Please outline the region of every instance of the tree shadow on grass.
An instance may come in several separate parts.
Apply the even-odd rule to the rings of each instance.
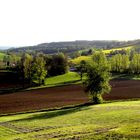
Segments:
[[[92,103],[88,103],[86,104],[81,105],[74,107],[68,107],[64,109],[57,110],[51,111],[44,111],[39,113],[41,114],[36,114],[29,116],[29,117],[17,120],[14,120],[14,122],[16,122],[21,121],[19,122],[24,121],[31,121],[39,119],[47,119],[54,118],[56,117],[65,115],[74,113],[85,110],[87,110],[91,107],[89,105],[93,104]]]

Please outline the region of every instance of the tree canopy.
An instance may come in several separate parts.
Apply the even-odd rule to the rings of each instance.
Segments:
[[[85,91],[88,92],[92,100],[95,104],[103,102],[102,101],[102,94],[107,93],[111,90],[111,87],[109,83],[110,78],[110,74],[109,71],[110,67],[109,66],[105,55],[101,52],[93,54],[93,63],[88,65],[87,68],[87,78],[85,82],[84,81],[85,87]]]

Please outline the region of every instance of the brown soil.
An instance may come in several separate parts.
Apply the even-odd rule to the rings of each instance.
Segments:
[[[6,94],[0,95],[0,113],[7,113],[18,112],[34,110],[51,108],[58,107],[66,106],[68,105],[79,104],[88,102],[88,96],[84,92],[82,85],[69,85],[67,86],[58,87],[50,88],[38,89],[34,90],[19,92],[14,93],[10,94]],[[114,80],[116,81],[111,81],[112,89],[111,93],[103,96],[105,100],[112,100],[123,99],[140,98],[140,81],[125,80],[120,81]]]

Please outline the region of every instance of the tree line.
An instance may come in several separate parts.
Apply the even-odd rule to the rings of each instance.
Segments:
[[[111,66],[111,72],[125,73],[138,74],[140,73],[140,54],[138,52],[132,51],[131,53],[125,54],[117,54],[109,58],[109,62]]]
[[[110,84],[109,83],[111,75],[111,72],[126,73],[139,74],[140,72],[140,55],[138,52],[132,51],[128,53],[124,54],[117,54],[110,57],[105,55],[103,52],[99,51],[98,52],[94,52],[92,56],[92,62],[88,63],[84,61],[80,61],[82,62],[77,66],[77,71],[80,76],[82,81],[83,72],[84,74],[85,72],[86,78],[83,83],[85,88],[85,91],[89,93],[90,96],[92,101],[96,104],[97,103],[101,103],[103,99],[102,98],[102,94],[110,92],[111,88]],[[67,57],[63,53],[59,53],[54,55],[49,55],[39,54],[33,55],[25,53],[26,54],[23,54],[20,61],[18,61],[17,65],[16,70],[22,80],[24,84],[27,83],[31,86],[34,84],[41,85],[45,83],[45,77],[60,75],[65,73],[68,72],[68,61]]]
[[[48,56],[43,54],[39,54],[33,55],[25,53],[26,54],[23,54],[21,58],[17,63],[16,67],[14,69],[18,74],[20,79],[22,80],[24,85],[27,84],[30,86],[36,85],[40,85],[45,84],[45,78],[49,76],[54,76],[66,73],[68,70],[68,66],[67,57],[62,53],[57,54],[52,56]]]

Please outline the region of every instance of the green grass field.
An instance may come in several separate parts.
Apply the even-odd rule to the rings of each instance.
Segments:
[[[76,83],[80,81],[80,76],[75,72],[68,72],[68,73],[61,75],[56,76],[48,78],[46,78],[45,83],[47,86],[56,86],[59,85],[57,86],[62,85],[73,83]]]
[[[6,54],[0,52],[0,61],[3,61],[3,58]]]
[[[114,51],[118,50],[118,51],[123,49],[126,50],[130,50],[135,46],[129,46],[127,47],[117,48],[105,50],[102,51],[106,54],[108,54],[112,51]]]
[[[83,60],[87,62],[93,61],[92,60],[91,54],[90,56],[80,56],[71,60],[72,63],[77,64],[78,64]]]
[[[45,85],[37,87],[32,87],[27,89],[27,90],[34,89],[42,88],[47,87],[64,86],[62,85],[76,84],[81,83],[80,79],[80,75],[79,77],[78,73],[74,72],[68,72],[68,73],[56,76],[46,78],[45,83]]]
[[[68,140],[72,139],[76,140],[80,139],[81,140],[111,140],[139,140],[140,136],[140,100],[135,101],[125,101],[109,103],[99,105],[81,106],[64,109],[57,110],[32,113],[28,113],[8,116],[0,116],[0,139],[3,140],[50,140],[48,139],[57,140]]]
[[[52,77],[46,78],[45,83],[45,87],[61,86],[63,85],[74,84],[78,84],[82,82],[80,79],[80,75],[79,77],[78,73],[74,72],[69,72],[65,74]],[[112,74],[111,80],[112,79],[120,79],[135,80],[140,80],[140,76],[138,75],[122,74]],[[86,77],[84,74],[83,79],[83,80],[87,78]]]
[[[8,56],[7,54],[0,52],[0,61],[3,61],[4,56]],[[15,59],[16,61],[20,60],[21,57],[17,55],[15,55]],[[11,61],[13,61],[13,58],[11,58]],[[10,56],[12,55],[8,55]]]

